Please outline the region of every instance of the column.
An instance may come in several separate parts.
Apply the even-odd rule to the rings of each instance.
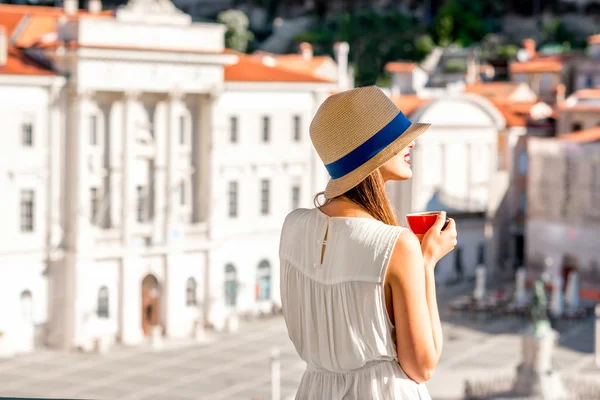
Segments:
[[[136,133],[135,118],[135,104],[138,100],[140,96],[140,92],[128,92],[124,94],[123,103],[123,114],[121,144],[122,148],[121,157],[121,161],[122,165],[121,170],[121,231],[122,244],[124,248],[130,247],[133,236],[133,232],[136,221],[136,197],[135,182],[134,178]]]
[[[49,178],[47,182],[48,186],[47,223],[47,244],[50,259],[53,250],[57,248],[62,238],[63,233],[61,227],[62,218],[64,213],[62,200],[61,179],[65,158],[63,137],[61,133],[61,93],[62,87],[58,86],[52,86],[49,90],[48,129],[48,164]]]
[[[121,151],[117,153],[121,166],[120,171],[120,186],[113,187],[112,191],[117,193],[121,203],[121,208],[117,211],[120,215],[121,225],[121,240],[124,251],[119,271],[119,291],[120,297],[119,327],[121,343],[128,345],[135,345],[143,340],[141,325],[141,283],[137,274],[139,260],[132,247],[132,242],[136,221],[136,197],[134,173],[136,135],[135,116],[135,106],[141,94],[137,92],[128,92],[123,95],[122,106],[121,138],[120,143]]]
[[[217,90],[212,92],[199,95],[198,99],[196,115],[199,119],[195,125],[193,158],[195,171],[193,176],[194,186],[194,215],[207,224],[207,237],[210,242],[213,238],[213,225],[216,221],[213,213],[215,198],[215,187],[212,178],[215,172],[213,136],[215,135],[213,121],[214,109],[222,90]],[[206,253],[206,264],[205,262],[202,314],[205,321],[211,316],[211,310],[213,303],[211,299],[214,288],[210,285],[211,275],[211,269],[220,267],[213,265],[215,258],[211,247]]]
[[[93,234],[89,221],[89,196],[87,155],[88,149],[88,126],[86,117],[92,94],[72,88],[68,93],[68,104],[66,116],[66,149],[65,160],[66,172],[64,190],[66,203],[64,219],[65,225],[65,255],[61,263],[52,266],[51,285],[50,291],[51,295],[50,326],[49,340],[52,345],[68,350],[82,344],[85,339],[83,329],[83,315],[87,311],[81,308],[80,295],[82,269],[92,264]]]
[[[182,172],[178,153],[179,120],[181,104],[183,93],[179,92],[172,92],[168,94],[167,107],[167,126],[166,137],[163,143],[166,143],[166,158],[165,162],[166,170],[166,185],[164,190],[166,194],[165,237],[167,243],[174,243],[179,241],[182,235],[181,226],[181,222],[179,216],[179,186],[182,176]]]
[[[168,194],[166,192],[167,183],[166,179],[167,167],[166,163],[168,158],[167,153],[168,146],[167,145],[167,125],[158,123],[163,121],[159,117],[162,104],[155,109],[153,124],[154,128],[155,158],[154,159],[153,184],[153,218],[152,222],[153,226],[153,242],[156,244],[166,242],[166,198]]]
[[[212,138],[213,132],[212,125],[212,115],[215,103],[218,95],[198,94],[197,109],[195,113],[196,119],[194,122],[193,139],[192,164],[194,171],[192,179],[193,183],[193,210],[194,222],[209,222],[211,197],[211,178],[214,171],[212,167]]]
[[[179,123],[181,112],[181,102],[184,94],[180,92],[170,92],[167,99],[167,126],[165,138],[163,142],[166,146],[165,159],[166,172],[164,180],[166,184],[164,187],[166,212],[165,217],[165,238],[168,245],[168,252],[166,256],[166,265],[163,286],[163,292],[165,308],[164,319],[166,335],[170,337],[177,337],[183,316],[182,309],[186,305],[178,301],[181,296],[176,295],[185,291],[184,280],[178,278],[178,270],[181,265],[181,252],[180,247],[184,232],[179,212],[180,208],[179,197],[179,186],[184,172],[179,157]]]

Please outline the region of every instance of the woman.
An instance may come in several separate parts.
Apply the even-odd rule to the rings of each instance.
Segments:
[[[439,359],[442,348],[442,334],[435,293],[434,270],[436,263],[456,245],[456,228],[453,220],[444,231],[445,212],[420,241],[411,231],[398,226],[385,191],[385,181],[410,179],[412,175],[409,152],[414,146],[414,139],[426,130],[430,125],[411,123],[377,87],[364,87],[332,95],[319,108],[310,126],[311,140],[331,177],[324,193],[327,202],[319,208],[295,210],[287,216],[283,227],[280,246],[282,304],[289,336],[307,367],[296,395],[297,399],[355,400],[388,399],[431,399],[423,383],[429,379]]]

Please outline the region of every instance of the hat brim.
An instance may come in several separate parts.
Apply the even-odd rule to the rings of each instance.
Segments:
[[[335,179],[331,179],[328,183],[325,190],[325,199],[332,199],[343,194],[356,186],[369,176],[373,172],[383,165],[404,148],[408,146],[412,141],[427,130],[432,124],[418,123],[412,123],[406,131],[376,155],[356,169],[342,177]]]

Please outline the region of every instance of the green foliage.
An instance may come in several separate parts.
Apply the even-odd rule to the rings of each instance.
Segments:
[[[356,86],[376,84],[386,62],[401,60],[419,60],[429,53],[433,47],[433,40],[426,33],[425,27],[419,24],[415,19],[395,10],[378,11],[368,8],[350,12],[339,13],[320,24],[315,24],[315,28],[296,37],[297,43],[305,41],[310,42],[313,46],[315,53],[333,55],[333,44],[337,41],[347,41],[350,45],[349,60],[355,69]]]
[[[249,42],[253,39],[254,35],[249,30],[249,18],[240,10],[233,9],[219,13],[217,17],[217,22],[224,24],[227,28],[225,35],[225,39],[226,47],[240,52],[244,52],[247,50]]]
[[[449,0],[440,8],[434,21],[433,28],[434,39],[437,40],[438,44],[445,47],[451,44],[456,44],[462,46],[469,46],[482,40],[485,35],[498,29],[497,24],[494,18],[503,12],[504,3],[491,0],[480,0],[476,1],[468,0]]]
[[[520,48],[519,46],[512,44],[508,44],[500,47],[497,54],[500,58],[511,59],[515,59]]]

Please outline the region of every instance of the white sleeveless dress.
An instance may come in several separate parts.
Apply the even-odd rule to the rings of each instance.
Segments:
[[[431,399],[425,385],[410,380],[399,366],[395,343],[395,332],[386,310],[384,278],[390,256],[399,235],[404,228],[391,226],[375,220],[364,218],[330,217],[316,209],[296,209],[287,216],[282,231],[280,246],[281,278],[281,296],[283,311],[289,335],[299,355],[308,364],[295,398],[302,400],[346,400]],[[327,231],[327,237],[323,263],[321,259],[323,243]]]

